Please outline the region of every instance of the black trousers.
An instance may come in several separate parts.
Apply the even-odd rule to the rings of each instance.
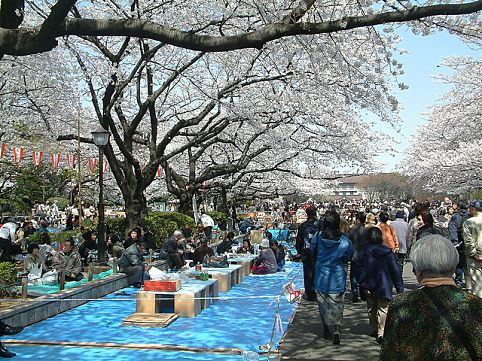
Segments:
[[[316,301],[316,294],[314,288],[314,276],[315,262],[311,253],[312,252],[306,252],[303,258],[303,266],[304,280],[305,294],[307,299],[311,301]]]

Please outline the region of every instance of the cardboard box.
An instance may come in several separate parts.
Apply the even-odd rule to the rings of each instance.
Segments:
[[[168,281],[152,280],[148,280],[144,281],[144,290],[147,291],[154,291],[171,292],[175,292],[181,289],[181,280],[177,279],[179,280]]]

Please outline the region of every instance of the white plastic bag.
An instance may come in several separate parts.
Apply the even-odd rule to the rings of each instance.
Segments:
[[[51,270],[43,275],[42,278],[42,284],[47,285],[54,285],[58,283],[58,272],[55,270]]]
[[[151,278],[151,280],[158,280],[163,279],[166,273],[163,271],[155,267],[151,267],[148,272]]]

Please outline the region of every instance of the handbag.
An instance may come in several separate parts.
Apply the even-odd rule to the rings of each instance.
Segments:
[[[226,255],[222,256],[212,256],[206,255],[203,259],[203,266],[205,267],[220,268],[228,268],[229,266]]]
[[[448,322],[457,338],[466,349],[470,356],[472,360],[476,361],[479,360],[477,353],[473,345],[469,342],[469,337],[463,326],[448,313],[448,309],[444,306],[440,300],[435,297],[427,287],[422,288],[423,292],[435,306],[440,316],[441,316]]]

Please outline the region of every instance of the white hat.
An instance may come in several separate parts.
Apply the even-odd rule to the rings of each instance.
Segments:
[[[269,242],[270,241],[266,238],[265,238],[261,240],[261,242],[260,246],[264,248],[268,248],[270,247]]]

